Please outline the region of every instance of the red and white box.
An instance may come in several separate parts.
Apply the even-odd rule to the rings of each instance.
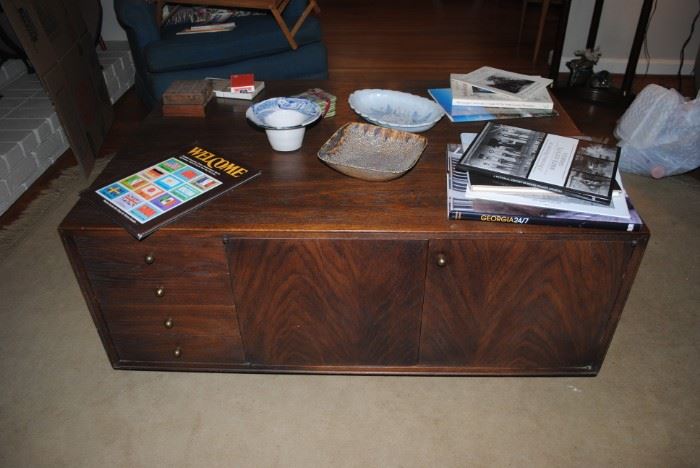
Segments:
[[[245,92],[255,92],[255,87],[254,74],[235,74],[230,76],[231,92],[236,93]]]

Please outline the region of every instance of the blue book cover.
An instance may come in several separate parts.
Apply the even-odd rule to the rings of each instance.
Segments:
[[[558,115],[557,111],[549,110],[511,108],[497,108],[477,106],[452,106],[452,93],[450,88],[430,88],[428,92],[432,99],[440,105],[444,110],[448,118],[454,123],[496,120],[535,117],[549,117]]]

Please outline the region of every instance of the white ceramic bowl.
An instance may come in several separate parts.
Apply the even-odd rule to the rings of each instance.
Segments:
[[[348,100],[351,108],[366,120],[380,126],[411,132],[421,132],[430,129],[443,117],[444,111],[438,104],[431,100],[420,96],[398,91],[379,89],[363,89],[352,92]]]
[[[303,139],[305,132],[305,127],[289,129],[266,129],[265,131],[267,135],[269,143],[274,150],[285,152],[298,150],[302,145]]]
[[[285,129],[305,127],[318,120],[321,116],[321,110],[316,104],[307,99],[302,98],[274,97],[257,103],[248,108],[246,112],[246,116],[251,122],[260,127],[266,129]]]
[[[320,118],[321,114],[320,108],[310,100],[302,98],[293,98],[277,97],[262,101],[248,108],[246,112],[246,117],[257,126],[263,128],[273,149],[277,151],[295,151],[301,147],[306,127]]]

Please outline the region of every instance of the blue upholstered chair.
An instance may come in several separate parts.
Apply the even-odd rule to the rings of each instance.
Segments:
[[[174,80],[199,79],[206,77],[226,77],[236,73],[254,73],[257,79],[265,80],[284,79],[323,79],[327,77],[327,53],[322,40],[319,19],[313,15],[307,18],[295,36],[299,47],[293,51],[271,14],[235,17],[236,27],[230,31],[200,34],[176,35],[176,31],[186,26],[158,28],[156,20],[155,4],[144,0],[114,0],[116,16],[127,34],[136,69],[135,83],[137,94],[147,105],[152,106],[159,102],[161,95]],[[292,0],[282,14],[288,25],[294,24],[306,6],[307,0]]]

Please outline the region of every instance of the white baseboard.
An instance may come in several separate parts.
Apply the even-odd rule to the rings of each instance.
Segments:
[[[663,75],[676,75],[680,64],[680,59],[651,59],[648,63],[648,70],[647,67],[647,59],[640,57],[636,70],[636,74]],[[614,74],[624,74],[626,69],[628,60],[625,58],[601,58],[595,67],[596,71],[606,70]],[[695,61],[692,57],[686,57],[683,64],[682,75],[693,75],[694,71]],[[565,73],[570,71],[565,63],[577,57],[562,57],[560,71]]]

